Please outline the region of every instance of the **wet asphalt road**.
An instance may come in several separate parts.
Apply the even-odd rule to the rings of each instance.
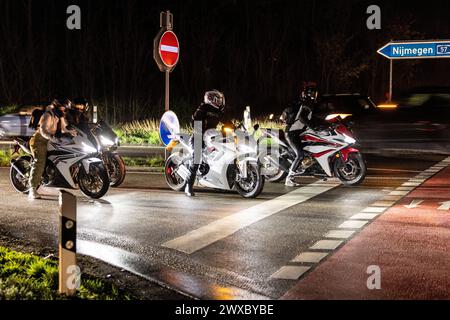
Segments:
[[[371,156],[367,159],[369,171],[364,183],[356,187],[333,186],[333,181],[324,183],[326,191],[315,194],[305,201],[281,210],[276,210],[252,222],[246,222],[247,211],[233,220],[228,219],[234,214],[257,207],[263,210],[279,204],[273,200],[288,193],[287,201],[293,201],[289,194],[295,189],[287,188],[282,184],[267,184],[259,199],[244,199],[234,193],[221,193],[209,190],[198,190],[194,199],[168,189],[161,174],[145,172],[130,172],[121,188],[111,189],[102,200],[88,200],[78,192],[78,252],[98,258],[196,298],[211,299],[275,299],[280,297],[297,282],[270,278],[276,271],[350,217],[389,193],[406,181],[441,160],[444,156],[432,156],[413,159]],[[0,169],[0,231],[6,230],[15,237],[57,247],[57,191],[47,189],[43,200],[28,202],[26,197],[15,192],[9,183],[8,169]],[[208,240],[212,233],[202,234],[203,227],[213,227],[218,221],[237,228],[217,240],[189,254],[167,245],[180,236],[195,247],[198,234]],[[311,178],[300,178],[301,188],[317,181]],[[212,234],[220,234],[224,230],[213,230]]]

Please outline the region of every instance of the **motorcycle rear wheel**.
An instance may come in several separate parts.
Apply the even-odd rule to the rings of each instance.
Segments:
[[[181,162],[182,156],[178,153],[174,153],[166,160],[165,165],[165,178],[166,182],[171,189],[175,191],[180,191],[184,189],[186,185],[187,182],[179,176],[176,172],[177,169]]]
[[[29,177],[31,169],[31,157],[20,157],[14,162],[14,166],[11,164],[10,171],[10,179],[11,183],[16,191],[20,193],[28,193],[30,188],[29,181]],[[18,169],[20,170],[21,174],[16,170]],[[24,177],[21,175],[23,173]]]
[[[272,157],[272,155],[268,155],[265,151],[259,157],[262,168],[262,170],[265,170],[263,175],[267,181],[274,183],[282,181],[287,177],[288,173],[288,172],[284,171],[281,167],[278,167],[271,162],[271,161],[266,158],[268,157]],[[279,156],[278,153],[274,156],[277,157]]]
[[[123,182],[125,178],[126,174],[126,167],[124,161],[120,155],[116,154],[109,154],[107,155],[108,159],[108,164],[107,166],[109,174],[110,180],[110,186],[116,188],[120,186]]]

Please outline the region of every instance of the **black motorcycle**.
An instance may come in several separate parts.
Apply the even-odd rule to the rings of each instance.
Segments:
[[[110,180],[110,187],[119,187],[124,181],[126,173],[126,168],[125,163],[121,156],[116,152],[119,146],[119,140],[117,136],[108,124],[104,121],[100,121],[96,124],[91,125],[91,132],[94,139],[95,139],[99,155],[103,162],[107,170]]]

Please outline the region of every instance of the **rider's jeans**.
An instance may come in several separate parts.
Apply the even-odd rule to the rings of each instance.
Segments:
[[[47,153],[48,140],[46,139],[37,131],[32,137],[29,142],[32,153],[34,159],[31,170],[30,175],[30,184],[31,188],[36,188],[39,186],[45,169]]]
[[[286,138],[289,144],[295,153],[296,154],[296,158],[293,162],[290,169],[291,172],[296,172],[300,164],[304,157],[303,148],[303,144],[301,138],[301,133],[305,130],[295,130],[293,131],[288,131],[286,135]]]

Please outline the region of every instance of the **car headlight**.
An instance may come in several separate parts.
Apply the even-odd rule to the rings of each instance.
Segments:
[[[353,144],[357,141],[355,139],[345,134],[344,135],[344,141],[349,144]]]
[[[102,146],[104,146],[109,147],[114,145],[115,144],[114,141],[111,140],[103,136],[100,136],[100,141]]]

